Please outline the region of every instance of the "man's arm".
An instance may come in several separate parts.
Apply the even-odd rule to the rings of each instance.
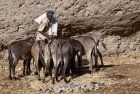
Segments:
[[[42,18],[41,22],[38,28],[38,31],[43,31],[45,27],[49,26],[49,21],[47,17],[43,17],[45,18]]]

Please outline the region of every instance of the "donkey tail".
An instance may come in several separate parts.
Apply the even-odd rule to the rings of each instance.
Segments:
[[[105,50],[107,51],[107,48],[104,42],[97,36],[96,37],[98,41],[99,39],[99,43],[100,41],[102,45]],[[94,39],[94,38],[93,37],[93,39]],[[98,45],[98,44],[97,43],[97,45]]]
[[[99,40],[101,43],[104,49],[107,50],[107,48],[104,42],[100,40]]]
[[[12,48],[8,47],[8,60],[11,61],[13,59],[11,49]]]
[[[12,64],[13,58],[12,54],[11,49],[12,48],[8,47],[8,58],[9,64]]]
[[[60,50],[61,56],[61,60],[63,60],[63,56],[62,49],[63,45],[65,42],[65,40],[61,42],[60,45]]]

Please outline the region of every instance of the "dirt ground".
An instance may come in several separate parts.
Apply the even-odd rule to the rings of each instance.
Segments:
[[[125,54],[117,56],[104,56],[103,58],[105,66],[105,67],[100,69],[99,71],[92,74],[86,73],[85,73],[82,75],[72,79],[71,81],[76,82],[82,83],[85,82],[93,82],[100,83],[100,88],[96,90],[88,92],[86,92],[88,94],[140,94],[140,54],[138,53],[133,53],[129,54]],[[32,86],[32,85],[36,83],[37,79],[37,77],[32,74],[31,76],[22,76],[22,62],[20,61],[16,68],[16,72],[20,79],[16,80],[9,80],[8,77],[8,61],[6,60],[0,60],[0,94],[26,94],[44,94],[42,93],[48,94],[48,92],[44,91],[38,91],[33,89]],[[51,78],[47,76],[45,84],[49,84],[48,85],[52,82],[49,79]],[[59,82],[59,83],[63,83],[63,80]],[[79,93],[79,92],[75,92],[75,94]],[[84,94],[85,92],[80,92],[83,93]],[[69,76],[68,78],[70,78]]]

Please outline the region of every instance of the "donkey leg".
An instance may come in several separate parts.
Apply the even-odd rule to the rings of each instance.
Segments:
[[[95,71],[99,71],[100,69],[100,67],[98,65],[98,56],[96,55],[94,55],[95,59],[95,64],[94,69],[95,67]]]
[[[89,69],[91,72],[92,74],[93,68],[93,63],[92,52],[90,51],[86,54],[89,61]]]
[[[71,72],[69,73],[74,73],[75,67],[75,56],[73,56],[70,61],[70,70]]]
[[[63,78],[66,83],[68,83],[67,79],[66,78],[66,70],[68,66],[69,60],[68,58],[64,58],[64,62],[63,71]]]
[[[49,64],[49,60],[46,64],[45,62],[42,58],[43,70],[43,75],[44,73],[43,77],[44,75],[43,80],[43,84],[45,81],[45,77],[48,76],[49,72],[48,74]]]
[[[56,83],[55,82],[55,78],[58,83],[58,70],[59,64],[58,63],[54,63],[54,65],[52,71],[52,77],[51,75],[52,79],[52,84]]]
[[[18,59],[14,60],[12,67],[13,74],[13,78],[17,78],[14,76],[16,75],[15,70],[16,66],[18,62]]]
[[[27,67],[28,65],[28,74],[30,75],[32,71],[31,70],[31,59],[29,59],[28,62]]]
[[[90,60],[91,63],[90,66],[92,66],[91,71],[91,75],[93,72],[93,59],[91,55]]]
[[[38,80],[40,80],[40,71],[39,66],[39,62],[37,62],[36,64],[37,70],[36,68],[38,75]]]
[[[47,60],[46,72],[46,76],[50,75],[51,77],[52,75],[52,64],[51,66],[52,63],[50,58],[49,60]]]
[[[62,61],[59,60],[57,61],[61,63],[58,63],[56,69],[55,73],[55,77],[57,82],[59,81],[58,78],[58,72],[59,64],[62,64]],[[60,68],[64,67],[61,65],[60,65]],[[60,69],[60,74],[61,72],[61,70],[63,69]]]
[[[9,79],[12,79],[11,71],[12,69],[12,65],[13,64],[9,63]]]
[[[56,83],[55,82],[56,73],[57,69],[55,65],[52,71],[52,84]]]
[[[46,72],[46,66],[44,66],[43,69],[44,76],[43,79],[43,84],[45,82]]]
[[[25,70],[26,62],[27,61],[23,60],[23,75],[25,75]]]
[[[97,49],[98,53],[99,58],[100,56],[101,63],[101,67],[105,66],[104,65],[101,52],[98,50]]]
[[[98,66],[98,57],[95,53],[94,55],[95,63],[95,68],[99,67]]]
[[[81,55],[77,55],[78,59],[78,63],[79,69],[78,70],[80,76],[81,74],[81,64],[82,56]]]
[[[37,75],[39,74],[38,69],[39,71],[39,61],[40,63],[39,56],[37,54],[33,59],[34,65],[33,63],[35,70],[34,74]]]
[[[36,62],[34,62],[34,67],[35,69],[34,74],[37,75],[38,75]]]
[[[12,79],[12,72],[11,74],[12,69],[13,59],[11,55],[10,56],[10,52],[8,57],[9,65],[9,79]]]
[[[31,59],[27,60],[26,61],[26,75],[30,75],[31,71],[30,67],[30,63]]]

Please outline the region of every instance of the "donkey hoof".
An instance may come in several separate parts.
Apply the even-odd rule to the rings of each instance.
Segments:
[[[64,79],[65,83],[69,83],[70,81],[65,80]]]
[[[105,66],[103,63],[101,66],[101,68]]]
[[[91,74],[93,74],[95,71],[96,70],[91,70]]]
[[[58,78],[56,78],[56,82],[59,82]]]
[[[34,72],[34,75],[38,75],[38,72]]]
[[[9,80],[12,80],[12,77],[10,75]]]
[[[23,72],[23,75],[25,75],[25,72]]]
[[[26,72],[26,75],[30,75],[32,73],[30,72]]]
[[[42,79],[38,78],[39,81]]]
[[[54,80],[53,82],[52,80],[52,84],[55,84]]]

